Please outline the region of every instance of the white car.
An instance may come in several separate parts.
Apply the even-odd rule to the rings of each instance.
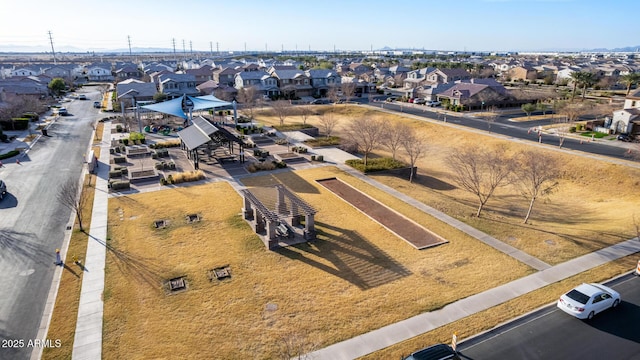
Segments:
[[[592,319],[597,314],[607,309],[616,307],[620,304],[621,298],[619,293],[609,287],[602,285],[593,283],[587,284],[583,283],[560,297],[557,303],[557,307],[563,311],[579,319]]]

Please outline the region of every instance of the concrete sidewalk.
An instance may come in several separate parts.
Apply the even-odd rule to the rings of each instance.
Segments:
[[[418,315],[336,344],[308,354],[311,359],[328,359],[332,360],[345,359],[354,359],[377,351],[435,329],[439,327],[500,304],[530,292],[619,258],[636,253],[640,251],[640,240],[635,238],[546,269],[503,285],[460,300],[446,306],[442,309]]]
[[[111,122],[105,122],[102,137],[100,156],[96,173],[95,193],[85,264],[87,271],[83,276],[82,283],[72,358],[92,360],[101,358],[103,321],[103,301],[102,297],[104,289],[105,271],[108,201],[109,146],[111,135]]]

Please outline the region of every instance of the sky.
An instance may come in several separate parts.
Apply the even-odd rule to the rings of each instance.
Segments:
[[[640,45],[640,30],[638,19],[640,0],[490,0],[424,1],[334,0],[311,1],[275,0],[268,1],[248,0],[222,1],[208,0],[156,1],[140,0],[80,1],[74,0],[5,0],[0,8],[0,52],[16,46],[25,46],[37,51],[51,51],[50,34],[57,53],[74,46],[79,51],[128,49],[130,43],[132,48],[164,48],[181,52],[218,50],[222,51],[337,50],[367,50],[387,47],[458,51],[574,51],[586,49],[623,47]]]

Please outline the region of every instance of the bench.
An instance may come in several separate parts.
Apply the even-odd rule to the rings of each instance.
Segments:
[[[289,238],[293,236],[293,234],[289,229],[284,223],[280,222],[276,227],[276,232],[279,236],[283,237],[287,237]]]

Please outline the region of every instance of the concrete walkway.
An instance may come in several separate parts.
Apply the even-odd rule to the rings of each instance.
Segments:
[[[72,358],[80,360],[90,360],[101,359],[103,320],[103,301],[102,297],[104,288],[105,272],[108,201],[109,146],[111,135],[111,122],[105,122],[102,138],[99,165],[96,172],[95,194],[86,256],[84,262],[87,270],[83,276],[82,283]]]
[[[346,359],[354,359],[377,351],[435,329],[439,327],[500,304],[535,290],[622,257],[636,253],[640,251],[640,241],[635,238],[546,269],[511,282],[452,303],[439,310],[421,314],[413,317],[338,343],[307,355],[312,359],[328,359],[333,360]]]

